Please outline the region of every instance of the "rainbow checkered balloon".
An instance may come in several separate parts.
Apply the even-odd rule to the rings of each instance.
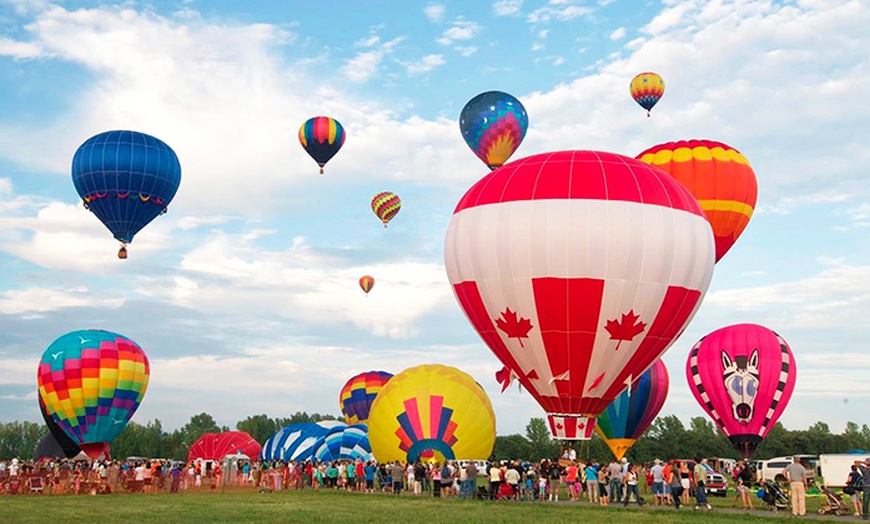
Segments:
[[[74,331],[66,334],[54,341],[43,354],[37,373],[39,395],[45,405],[47,414],[92,458],[99,456],[125,427],[142,401],[149,381],[150,367],[146,354],[134,341],[120,334],[95,329]]]

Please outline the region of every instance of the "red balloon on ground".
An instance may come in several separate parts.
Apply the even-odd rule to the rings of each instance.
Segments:
[[[262,449],[261,445],[246,432],[238,431],[231,431],[222,433],[207,433],[202,436],[190,447],[188,455],[188,462],[199,459],[206,460],[221,460],[227,455],[234,455],[240,453],[252,458],[258,457]]]

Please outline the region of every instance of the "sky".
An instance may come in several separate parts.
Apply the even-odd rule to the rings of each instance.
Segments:
[[[665,355],[672,387],[662,413],[688,418],[705,415],[689,392],[684,369],[690,347],[707,332],[731,324],[751,321],[774,329],[791,344],[799,376],[793,398],[780,421],[789,429],[803,429],[820,420],[839,433],[849,421],[870,424],[870,321],[870,131],[870,54],[870,5],[860,0],[734,1],[519,0],[431,2],[388,0],[319,2],[135,1],[121,2],[0,0],[0,421],[37,420],[36,366],[51,341],[71,330],[103,327],[139,342],[151,360],[151,384],[134,422],[158,419],[171,430],[204,410],[225,426],[261,412],[278,418],[300,411],[339,414],[338,392],[351,375],[376,368],[395,373],[423,362],[459,366],[485,387],[494,405],[498,434],[522,433],[529,419],[545,415],[527,392],[501,392],[493,374],[502,367],[474,332],[452,295],[444,267],[444,234],[455,204],[468,188],[488,171],[462,141],[457,118],[466,101],[484,90],[505,90],[520,99],[529,114],[529,131],[514,158],[563,149],[603,150],[633,156],[655,143],[704,137],[733,145],[751,161],[760,188],[757,209],[744,235],[715,268],[712,284],[693,322]],[[81,204],[70,179],[71,156],[88,137],[110,129],[132,129],[156,136],[176,150],[183,169],[181,188],[166,213],[137,234],[126,261],[116,259],[117,241]],[[339,119],[349,138],[321,176],[296,139],[302,121],[322,113]],[[668,88],[650,118],[627,94],[635,73],[658,71]],[[370,198],[384,189],[400,194],[404,207],[386,230],[370,210]],[[356,283],[364,273],[378,280],[367,298]]]

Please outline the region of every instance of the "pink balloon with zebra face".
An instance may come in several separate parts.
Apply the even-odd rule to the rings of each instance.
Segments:
[[[702,338],[690,351],[686,369],[689,385],[697,401],[745,458],[749,458],[782,414],[793,392],[796,380],[796,368],[794,356],[785,340],[771,329],[755,324],[739,324],[718,329]]]
[[[552,435],[561,439],[591,439],[596,417],[658,358],[684,330],[701,303],[712,276],[714,249],[712,232],[697,201],[680,183],[657,168],[618,154],[594,151],[563,151],[533,155],[504,165],[475,183],[459,201],[447,229],[444,262],[456,298],[475,330],[505,367],[500,374],[507,381],[514,376],[547,413]]]

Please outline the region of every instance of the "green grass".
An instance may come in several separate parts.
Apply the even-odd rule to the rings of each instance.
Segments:
[[[773,523],[791,521],[786,514],[776,518],[770,513],[750,515],[730,509],[732,498],[723,499],[715,497],[711,500],[718,508],[712,512],[693,511],[691,506],[677,511],[672,508],[600,507],[585,503],[542,503],[422,498],[381,494],[370,495],[331,491],[285,491],[274,493],[261,493],[251,490],[235,490],[227,493],[142,494],[82,495],[35,495],[2,497],[0,504],[0,520],[13,523],[45,522],[102,524],[115,522],[140,523],[293,522],[450,522],[574,522],[586,520],[592,522],[646,523],[653,522],[719,523],[750,522]]]

